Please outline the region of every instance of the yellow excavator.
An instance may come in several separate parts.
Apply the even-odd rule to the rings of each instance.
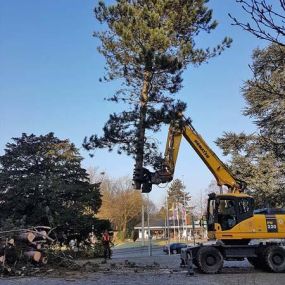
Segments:
[[[274,272],[285,272],[285,209],[273,209],[266,208],[259,210],[254,210],[254,199],[245,193],[246,187],[246,183],[236,178],[227,167],[212,150],[194,128],[191,123],[184,118],[180,113],[178,119],[171,123],[169,129],[163,163],[158,171],[152,172],[145,168],[134,170],[134,181],[137,185],[141,185],[142,192],[150,192],[153,184],[159,184],[172,181],[181,140],[183,136],[200,157],[217,180],[217,184],[222,188],[227,187],[228,191],[224,195],[222,190],[220,194],[211,193],[208,198],[207,213],[208,243],[189,247],[181,252],[181,259],[182,265],[188,266],[189,273],[193,273],[192,264],[196,265],[203,273],[216,273],[222,270],[224,260],[243,260],[245,257],[254,267]]]

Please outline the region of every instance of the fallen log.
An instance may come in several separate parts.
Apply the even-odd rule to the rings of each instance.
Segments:
[[[35,235],[37,237],[41,237],[49,241],[50,242],[54,242],[55,240],[49,237],[51,230],[47,233],[46,229],[41,231],[37,229],[40,228],[52,229],[49,227],[39,226],[41,227],[34,227],[34,229],[22,229],[6,231],[0,231],[0,234],[6,235],[9,234],[14,234],[19,233],[19,237],[24,237],[25,240],[25,237],[26,233],[31,233]]]
[[[0,274],[6,274],[10,275],[17,274],[18,270],[20,273],[17,275],[21,275],[22,269],[19,269],[19,266],[22,266],[23,262],[27,264],[40,264],[44,265],[48,263],[48,258],[46,254],[46,250],[48,249],[49,245],[53,243],[54,239],[50,238],[49,235],[51,231],[51,227],[39,227],[41,226],[27,229],[18,229],[7,231],[0,231]]]
[[[32,260],[36,262],[40,262],[43,257],[42,253],[39,251],[26,251],[28,252],[24,252],[24,255]]]
[[[35,234],[31,232],[23,232],[19,234],[19,239],[27,241],[31,243],[32,243],[35,238],[36,238],[36,234]]]

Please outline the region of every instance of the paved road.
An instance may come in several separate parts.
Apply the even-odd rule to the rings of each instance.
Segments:
[[[149,256],[149,254],[156,256],[166,255],[163,251],[163,246],[153,245],[151,247],[147,246],[142,247],[122,248],[114,248],[113,251],[113,258],[125,258],[134,257]]]
[[[113,251],[112,262],[120,262],[127,260],[131,262],[134,262],[142,267],[145,263],[147,265],[151,265],[154,263],[160,264],[160,266],[181,271],[180,266],[180,254],[174,254],[169,256],[168,254],[164,253],[161,246],[153,246],[151,252],[153,256],[149,256],[149,251],[148,247],[140,247],[124,249],[116,249]],[[253,270],[253,267],[249,264],[247,260],[242,261],[224,261],[224,268],[245,268]]]

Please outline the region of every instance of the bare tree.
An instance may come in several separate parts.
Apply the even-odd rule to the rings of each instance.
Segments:
[[[193,215],[199,219],[201,219],[203,215],[204,215],[207,208],[207,201],[206,194],[205,190],[200,190],[195,196],[194,194],[192,201],[191,199],[190,207],[192,214]]]
[[[98,169],[97,167],[93,167],[91,166],[86,169],[90,183],[93,183],[98,182]]]
[[[266,0],[236,0],[237,3],[241,4],[242,8],[251,18],[251,22],[241,22],[235,17],[229,14],[233,21],[233,25],[236,25],[241,27],[245,30],[253,34],[258,38],[274,43],[276,43],[282,46],[285,46],[285,40],[284,42],[285,32],[285,0],[278,0],[274,1]]]
[[[104,179],[101,184],[102,201],[102,205],[98,214],[100,218],[109,219],[118,230],[122,232],[122,238],[124,239],[130,226],[138,222],[141,214],[142,204],[144,203],[142,194],[132,188],[132,181],[126,177],[122,178],[116,180]]]
[[[206,213],[207,209],[208,194],[213,193],[219,194],[220,192],[220,188],[215,180],[211,180],[211,181],[205,190],[200,190],[197,194],[193,196],[193,200],[192,198],[190,205],[192,209],[194,216],[195,216],[201,219]]]

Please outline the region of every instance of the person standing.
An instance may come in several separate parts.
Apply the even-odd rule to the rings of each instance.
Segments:
[[[104,258],[106,259],[108,259],[106,258],[111,259],[111,251],[110,246],[111,240],[108,230],[105,230],[102,237],[102,241],[104,249]]]

